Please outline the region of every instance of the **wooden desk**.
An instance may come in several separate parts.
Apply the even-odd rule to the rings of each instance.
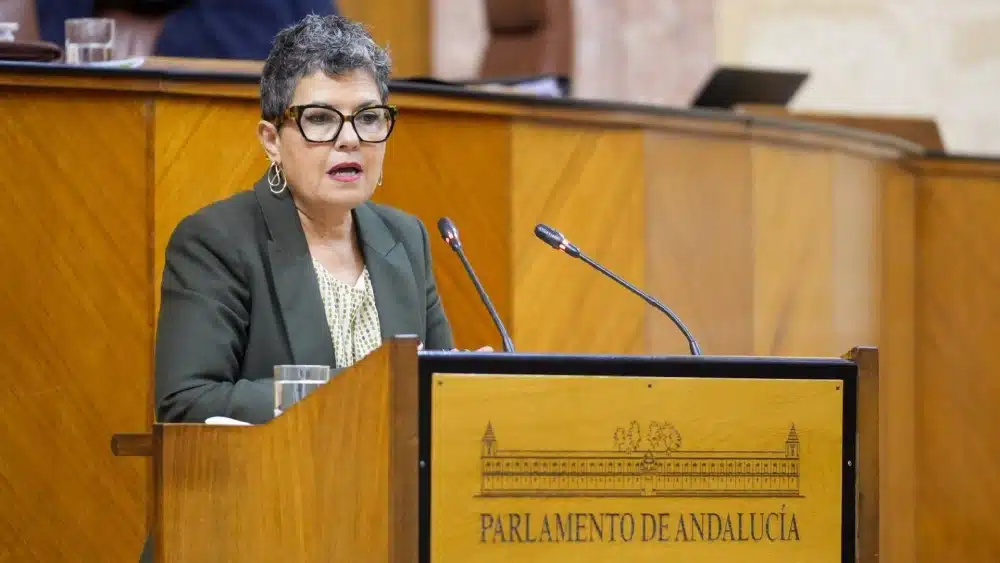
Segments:
[[[922,147],[894,137],[835,126],[736,114],[566,100],[540,100],[397,83],[391,89],[402,116],[388,148],[385,181],[375,198],[418,214],[430,227],[443,214],[455,219],[470,257],[521,350],[603,353],[686,353],[685,342],[666,318],[578,261],[556,253],[531,235],[538,221],[554,225],[597,260],[663,299],[685,320],[708,354],[834,355],[861,343],[880,346],[883,378],[883,561],[950,561],[1000,548],[990,511],[1000,453],[989,431],[1000,419],[990,346],[999,335],[994,249],[1000,241],[1000,162],[924,156]],[[145,70],[100,71],[56,66],[0,65],[0,161],[7,187],[0,234],[7,274],[2,282],[0,331],[10,374],[0,396],[6,422],[0,442],[0,497],[0,542],[14,559],[132,561],[144,535],[145,465],[109,456],[106,436],[126,428],[149,429],[154,323],[165,242],[180,218],[207,203],[248,187],[265,171],[266,160],[254,134],[258,111],[256,75],[252,69],[228,73],[167,65]],[[435,237],[432,247],[440,289],[460,346],[500,345],[491,323],[455,256]]]

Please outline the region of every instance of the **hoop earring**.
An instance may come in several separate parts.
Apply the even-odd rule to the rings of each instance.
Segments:
[[[383,182],[383,173],[380,173],[380,175],[379,179],[377,183],[377,187],[381,187]]]
[[[280,165],[272,161],[267,172],[267,182],[269,185],[271,193],[277,196],[283,193],[287,187],[287,180],[282,171]]]

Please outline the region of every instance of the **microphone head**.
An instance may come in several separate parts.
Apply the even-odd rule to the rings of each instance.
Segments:
[[[457,250],[461,245],[457,228],[449,217],[441,217],[437,223],[438,230],[441,236],[448,245],[453,249]]]
[[[557,230],[545,224],[538,224],[534,231],[536,236],[544,242],[554,248],[562,251],[574,257],[579,257],[581,253],[578,248],[574,245],[561,233]]]
[[[534,230],[535,236],[554,248],[559,249],[565,239],[565,237],[557,230],[545,224],[538,224]]]

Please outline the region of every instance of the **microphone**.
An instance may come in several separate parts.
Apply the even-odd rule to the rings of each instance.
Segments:
[[[497,312],[466,256],[462,247],[457,228],[449,217],[442,217],[437,224],[439,232],[444,240],[458,256],[494,323],[502,338],[504,352],[514,352],[514,347],[512,341]]]
[[[545,224],[538,224],[534,231],[535,235],[544,242],[555,249],[560,250],[573,257],[578,258],[643,299],[649,304],[669,317],[686,338],[692,355],[702,355],[701,349],[694,337],[676,314],[663,304],[654,298],[623,279],[586,255],[575,246],[561,233],[555,229]]]

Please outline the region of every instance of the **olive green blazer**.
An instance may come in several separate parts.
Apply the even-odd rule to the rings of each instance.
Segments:
[[[210,205],[183,219],[174,230],[166,250],[155,348],[155,399],[157,420],[163,422],[202,422],[213,416],[224,416],[253,423],[262,423],[273,417],[273,366],[283,364],[335,365],[334,349],[306,239],[297,212],[287,191],[275,197],[263,177],[253,188]],[[427,349],[452,349],[453,339],[432,271],[428,231],[418,218],[395,209],[368,202],[355,208],[353,215],[374,292],[383,341],[397,335],[417,335]]]

